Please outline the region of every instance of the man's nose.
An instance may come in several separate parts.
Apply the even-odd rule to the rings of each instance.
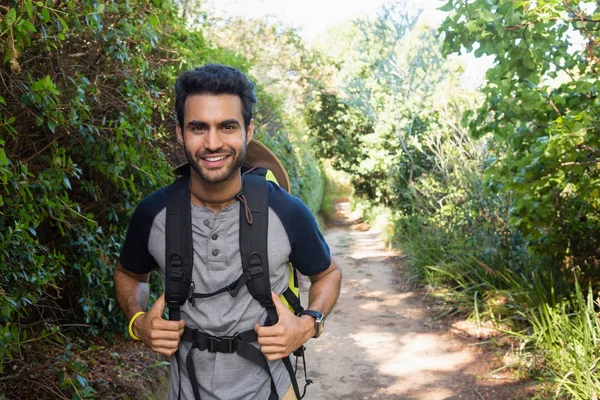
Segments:
[[[212,151],[216,151],[222,147],[222,141],[219,133],[217,129],[215,128],[211,128],[208,133],[206,137],[205,146],[205,148]]]

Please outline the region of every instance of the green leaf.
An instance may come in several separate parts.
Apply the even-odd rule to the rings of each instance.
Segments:
[[[41,11],[42,18],[43,22],[49,22],[50,18],[49,12],[48,12],[47,8],[43,8]]]
[[[465,25],[469,33],[477,31],[479,29],[476,21],[468,21]]]
[[[170,366],[171,364],[170,362],[166,361],[158,361],[149,366],[149,368],[153,368],[165,366]]]
[[[58,16],[57,15],[57,19],[58,19],[61,26],[61,30],[63,34],[64,33],[68,30],[68,25],[64,19],[62,17]]]
[[[16,121],[16,117],[12,116],[14,117],[7,118],[9,119],[5,122],[10,125],[11,124],[12,124]]]
[[[16,10],[13,8],[11,8],[6,15],[3,22],[8,26],[12,25],[16,19]]]
[[[160,22],[160,21],[157,15],[155,14],[154,14],[150,16],[150,22],[151,26],[155,28],[159,26]]]
[[[55,129],[57,125],[55,121],[49,120],[48,121],[47,125],[51,132],[54,133],[55,133]]]
[[[5,318],[9,318],[11,314],[11,310],[12,312],[10,305],[7,303],[5,303],[2,308],[2,313]]]
[[[33,15],[33,5],[31,1],[32,0],[25,0],[24,2],[24,6],[26,10],[26,12],[29,18],[31,18]]]
[[[19,24],[21,26],[27,31],[30,32],[35,32],[36,30],[33,24],[27,20],[23,19]]]
[[[78,381],[81,386],[82,387],[86,387],[87,383],[87,380],[85,378],[78,374],[76,374],[77,381]]]
[[[446,4],[438,8],[437,9],[437,10],[445,12],[449,12],[453,10],[454,9],[453,5],[453,1],[451,0],[449,0]]]

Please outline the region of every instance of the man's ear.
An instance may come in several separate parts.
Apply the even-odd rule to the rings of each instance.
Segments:
[[[176,131],[178,142],[181,144],[183,144],[183,133],[181,128],[179,124],[176,124]]]
[[[254,132],[254,120],[252,119],[248,125],[246,132],[246,143],[250,142],[253,136]]]

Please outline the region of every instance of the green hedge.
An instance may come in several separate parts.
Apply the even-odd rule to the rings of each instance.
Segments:
[[[0,5],[0,54],[5,55],[0,67],[0,253],[0,369],[2,375],[56,361],[57,354],[69,360],[76,342],[74,334],[123,332],[125,324],[114,297],[112,275],[130,215],[138,202],[146,195],[171,181],[171,162],[181,157],[174,135],[172,87],[179,72],[207,62],[220,62],[248,70],[248,63],[231,52],[210,46],[200,32],[187,30],[171,0],[67,1],[63,2],[22,0],[13,8]],[[67,367],[56,371],[62,389],[82,398],[93,394],[81,373],[81,366],[72,360]],[[304,172],[298,165],[297,155],[286,136],[273,136],[267,143],[290,167],[294,188],[299,186],[295,172]],[[261,93],[256,125],[280,125],[281,112],[267,94]],[[33,344],[47,346],[47,351],[26,351]]]
[[[0,225],[0,269],[2,274],[0,306],[4,323],[0,337],[3,357],[12,358],[23,343],[41,333],[40,320],[52,330],[59,322],[86,323],[93,333],[121,325],[120,316],[116,311],[112,285],[112,270],[131,208],[148,192],[169,181],[169,167],[161,150],[155,145],[156,139],[163,132],[168,109],[165,92],[171,85],[173,69],[162,60],[173,57],[161,40],[169,32],[159,19],[174,19],[175,9],[165,1],[149,3],[138,1],[105,3],[90,1],[63,3],[56,9],[52,2],[22,1],[23,7],[10,9],[0,26],[4,63],[1,68],[0,105],[2,117],[0,128],[0,175],[2,183]],[[197,44],[202,44],[201,36],[196,36]]]

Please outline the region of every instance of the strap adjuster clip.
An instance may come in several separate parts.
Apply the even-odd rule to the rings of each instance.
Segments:
[[[176,300],[168,300],[170,301],[166,301],[166,306],[169,308],[178,308],[180,307],[180,303]]]
[[[264,299],[259,301],[259,302],[263,308],[270,309],[275,309],[275,306],[271,298],[267,299]]]
[[[176,267],[181,267],[183,264],[183,258],[180,254],[176,253],[174,253],[170,255],[170,265]]]
[[[181,271],[171,271],[169,274],[169,278],[172,280],[179,281],[183,281],[184,275],[185,274]]]
[[[260,266],[255,266],[248,268],[247,271],[248,274],[250,279],[253,279],[259,277],[263,275],[263,268]]]
[[[195,299],[193,296],[195,288],[195,284],[194,281],[191,281],[188,293],[187,299],[188,301],[192,307],[195,307]]]
[[[208,343],[207,350],[212,353],[220,352],[221,353],[233,353],[236,351],[235,338],[231,337],[224,337],[208,336]]]

